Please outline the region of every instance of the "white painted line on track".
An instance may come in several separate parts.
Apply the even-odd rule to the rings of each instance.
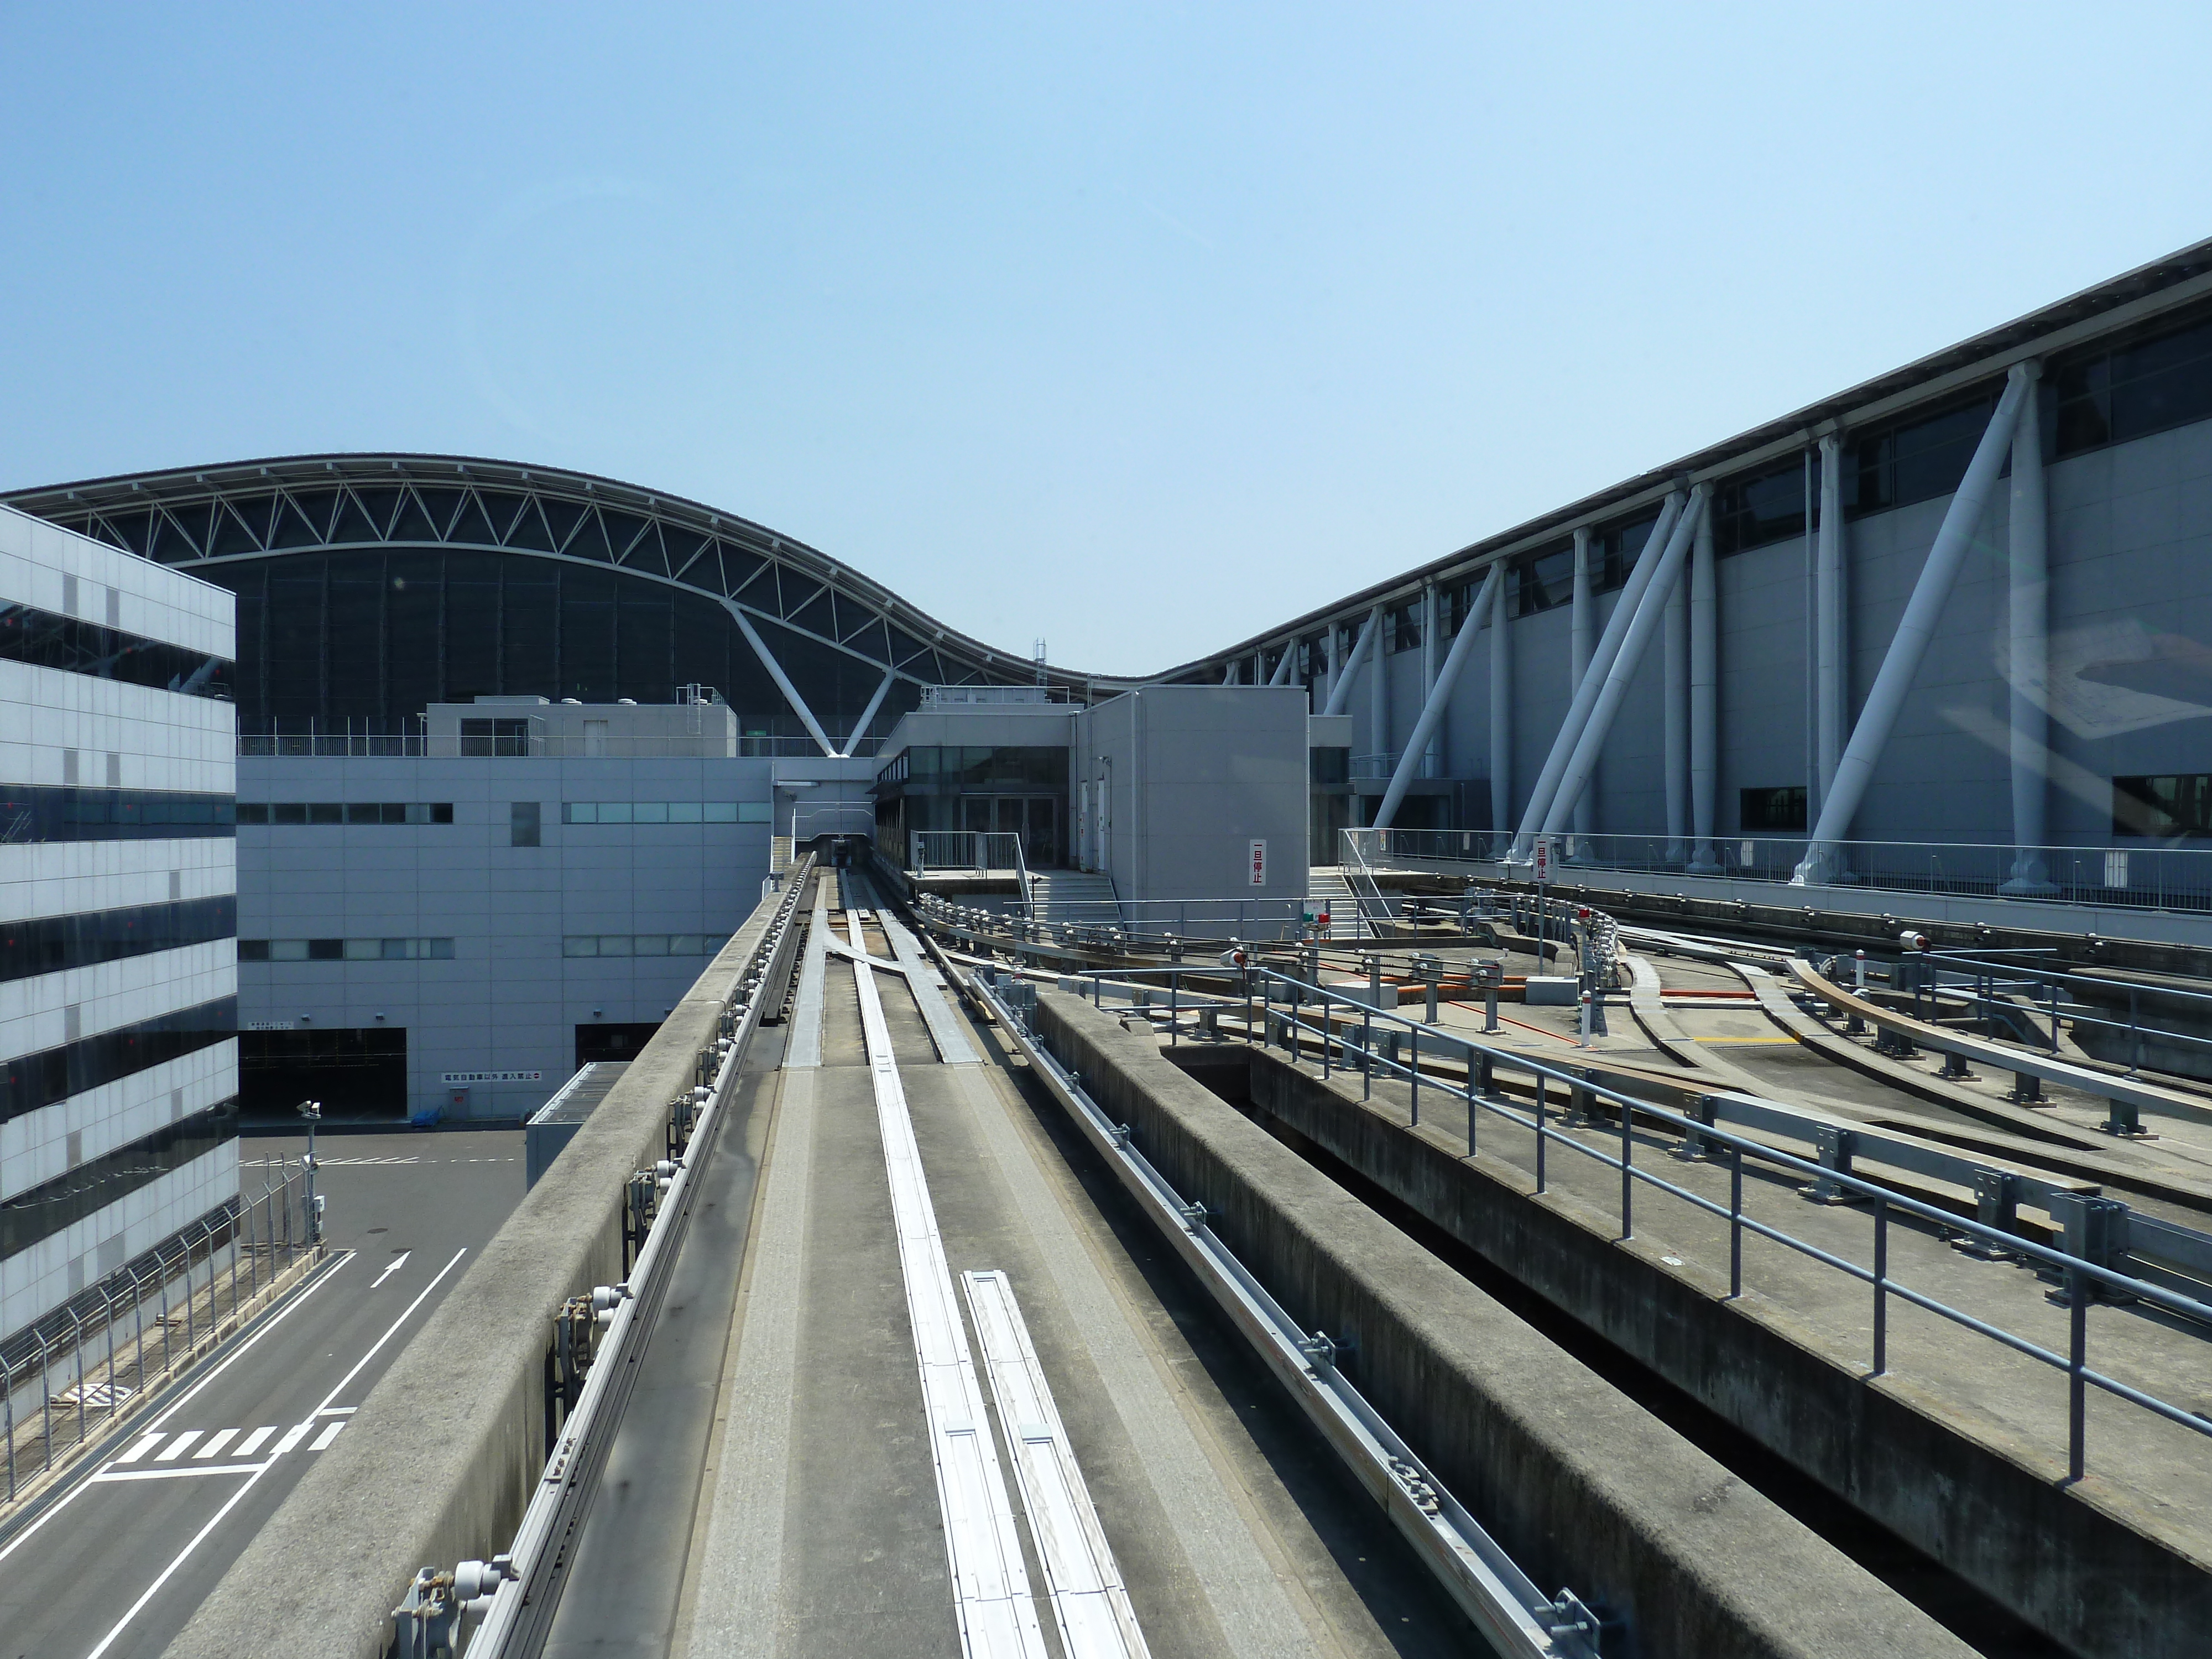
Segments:
[[[368,1288],[372,1291],[379,1287],[388,1279],[404,1267],[412,1252],[409,1250],[403,1250],[378,1276]]]
[[[165,1437],[158,1432],[146,1434],[113,1462],[121,1464],[135,1463],[144,1456],[152,1448]]]
[[[106,1469],[89,1478],[91,1481],[102,1484],[155,1480],[169,1480],[234,1474],[258,1474],[268,1466],[265,1462],[217,1464],[203,1467],[155,1468],[125,1470]]]
[[[332,1407],[321,1408],[314,1414],[319,1417],[337,1416],[351,1416],[358,1408],[352,1407]]]
[[[100,1659],[125,1632],[136,1617],[262,1477],[278,1462],[277,1454],[270,1455],[162,1570],[85,1658]],[[319,1412],[341,1393],[411,1316],[465,1253],[465,1246],[456,1253],[315,1409]],[[279,1454],[297,1443],[295,1436],[304,1435],[309,1424],[305,1422],[289,1432],[276,1451]]]
[[[963,1651],[968,1659],[1044,1659],[1046,1650],[1010,1498],[966,1336],[889,1032],[871,969],[855,964],[854,977],[884,1153],[904,1291],[915,1343]],[[861,912],[847,912],[852,945],[860,947]]]
[[[1024,1505],[1068,1659],[1147,1659],[1149,1650],[1006,1273],[969,1271],[962,1276],[1000,1423],[1007,1439]]]
[[[203,1431],[187,1431],[174,1436],[155,1456],[155,1462],[167,1462],[176,1459],[201,1437]]]
[[[325,1425],[310,1445],[309,1449],[313,1452],[319,1452],[328,1448],[345,1425],[344,1420],[332,1421]]]
[[[337,1257],[327,1269],[220,1364],[147,1425],[149,1433],[160,1430],[186,1403],[301,1307],[350,1260],[354,1253],[349,1249]],[[70,1488],[61,1498],[0,1547],[1,1563],[69,1506],[92,1482],[87,1480]]]
[[[272,1449],[270,1455],[272,1459],[295,1449],[306,1436],[312,1425],[311,1421],[294,1425],[288,1430]]]
[[[221,1454],[222,1450],[240,1433],[236,1428],[228,1428],[217,1431],[195,1449],[192,1455],[195,1460],[211,1460]]]
[[[234,1455],[242,1457],[252,1457],[270,1437],[277,1433],[277,1429],[273,1425],[257,1428],[238,1444]]]

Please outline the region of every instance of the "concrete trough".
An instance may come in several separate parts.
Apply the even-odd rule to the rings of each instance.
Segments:
[[[1067,995],[1042,992],[1036,1018],[1046,1042],[1184,1197],[1206,1205],[1209,1226],[1302,1324],[1348,1340],[1352,1380],[1540,1585],[1568,1587],[1626,1627],[1610,1650],[1662,1659],[1834,1659],[1873,1654],[1967,1659],[1972,1649],[1505,1309],[1162,1056],[1155,1042]]]

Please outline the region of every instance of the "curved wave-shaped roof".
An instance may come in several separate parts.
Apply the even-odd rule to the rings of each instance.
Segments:
[[[702,592],[720,601],[741,623],[757,617],[915,684],[1036,684],[1039,665],[952,629],[854,568],[807,544],[748,520],[679,496],[594,475],[478,458],[399,453],[351,453],[287,457],[121,475],[9,493],[0,501],[165,564],[191,568],[307,553],[398,545],[474,550],[582,562]],[[1122,690],[1140,681],[1044,666],[1045,683],[1079,699]]]

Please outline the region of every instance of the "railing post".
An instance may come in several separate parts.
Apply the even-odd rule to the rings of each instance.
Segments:
[[[1328,1001],[1324,998],[1322,1016],[1322,1054],[1324,1081],[1332,1077],[1332,1045],[1330,1039],[1332,1030]]]
[[[1739,1146],[1731,1146],[1730,1215],[1730,1299],[1739,1299],[1742,1293],[1742,1148]]]
[[[1540,1072],[1534,1079],[1535,1164],[1537,1193],[1541,1194],[1547,1190],[1547,1133],[1546,1126],[1547,1078]]]
[[[1410,1048],[1411,1126],[1418,1127],[1419,1122],[1420,1045],[1420,1031],[1416,1026],[1408,1032]]]
[[[3,1357],[0,1355],[0,1434],[4,1436],[8,1498],[11,1503],[16,1496],[16,1486],[14,1449],[13,1375]]]
[[[1887,1369],[1887,1288],[1888,1248],[1888,1205],[1886,1198],[1877,1194],[1873,1200],[1875,1215],[1874,1273],[1873,1376],[1885,1375]]]
[[[1632,1112],[1625,1102],[1617,1103],[1620,1121],[1620,1237],[1624,1242],[1632,1237]]]
[[[1179,989],[1180,970],[1171,970],[1170,983],[1170,1047],[1174,1048],[1179,1041]]]
[[[2086,1458],[2086,1379],[2087,1315],[2090,1295],[2089,1283],[2078,1268],[2069,1268],[2070,1313],[2069,1374],[2069,1481],[2078,1482],[2084,1478]]]

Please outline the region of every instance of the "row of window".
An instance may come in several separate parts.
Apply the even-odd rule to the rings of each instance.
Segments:
[[[767,823],[771,820],[771,806],[768,801],[725,802],[571,802],[562,804],[562,822],[572,824],[636,824],[727,823]]]
[[[672,957],[710,956],[719,951],[726,941],[727,934],[702,934],[589,935],[567,936],[563,940],[563,956],[571,957]]]
[[[216,1149],[237,1136],[237,1108],[234,1097],[165,1126],[0,1202],[0,1258],[9,1257]]]
[[[911,747],[887,764],[878,774],[879,783],[910,782],[916,789],[957,793],[970,790],[1066,790],[1068,777],[1069,751],[1064,747],[1044,745],[957,746],[920,745]]]
[[[236,945],[240,963],[308,961],[383,961],[447,960],[454,957],[453,938],[370,938],[349,939],[240,939]]]
[[[2113,778],[2112,830],[2118,836],[2166,837],[2212,835],[2212,774],[2117,776]]]
[[[23,604],[0,603],[0,659],[154,689],[228,700],[231,696],[231,664],[226,659]]]
[[[228,837],[234,834],[234,802],[228,795],[75,786],[0,785],[0,843]]]
[[[4,1121],[178,1057],[233,1038],[237,1031],[237,998],[231,996],[166,1013],[141,1022],[0,1062],[0,1121]]]
[[[295,825],[452,824],[454,821],[453,803],[334,802],[251,803],[240,801],[236,807],[236,822],[242,825]]]
[[[20,920],[0,924],[0,982],[29,977],[229,938],[235,932],[236,902],[234,896],[227,896],[112,908],[95,912]]]

